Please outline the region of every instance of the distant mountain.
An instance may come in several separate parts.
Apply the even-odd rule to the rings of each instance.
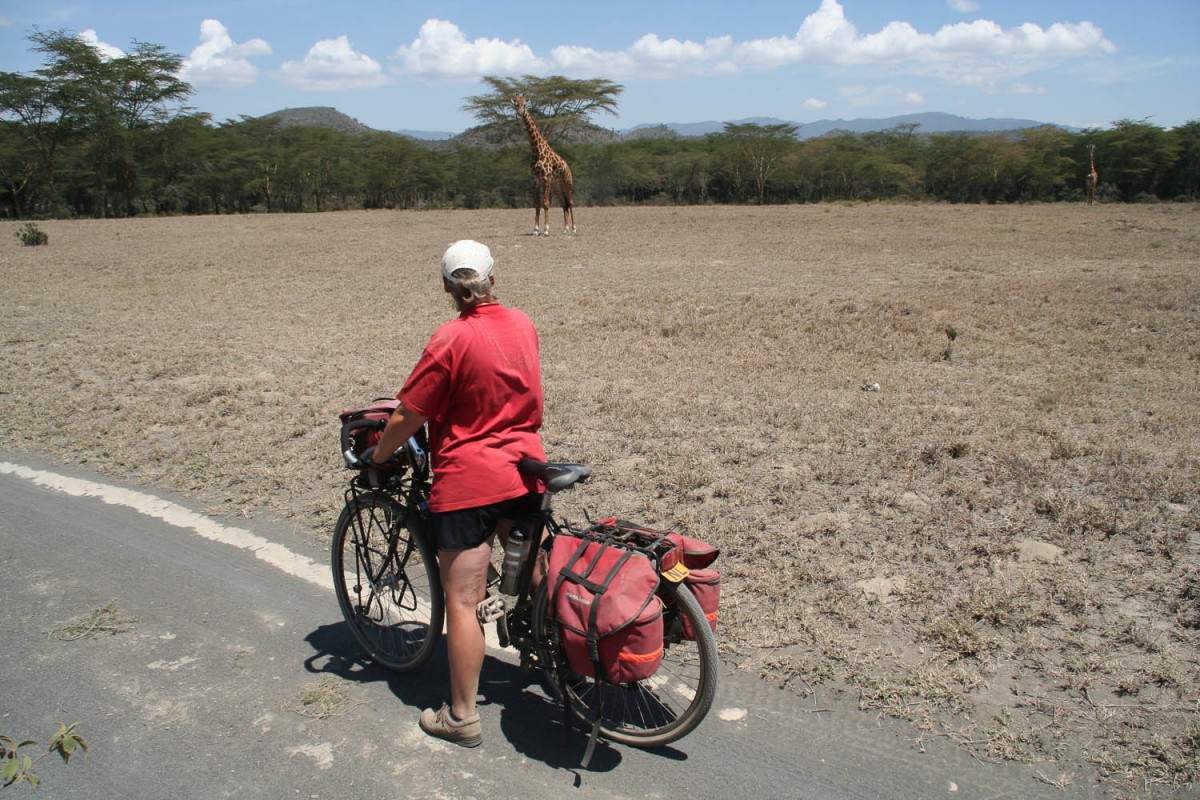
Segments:
[[[820,137],[838,131],[856,134],[889,130],[899,125],[916,125],[919,134],[954,133],[994,133],[1041,127],[1051,124],[1027,119],[1003,118],[974,119],[941,112],[926,112],[882,118],[839,119],[800,123],[769,117],[754,117],[728,121],[733,124],[777,125],[788,124],[797,126],[796,138],[803,140]],[[715,121],[644,124],[622,131],[614,131],[587,124],[579,127],[571,138],[576,141],[603,142],[623,139],[694,137],[723,132],[726,122]],[[264,115],[264,119],[278,119],[282,125],[305,125],[330,128],[349,133],[366,133],[373,129],[331,107],[304,107],[281,110]],[[451,140],[464,144],[480,146],[495,146],[508,138],[481,126],[457,134],[443,131],[399,130],[391,133],[427,142],[448,144]],[[1082,129],[1055,126],[1074,133]]]
[[[1053,124],[1028,119],[1002,118],[973,119],[940,112],[926,112],[877,119],[827,120],[801,125],[797,137],[803,139],[819,137],[836,130],[858,133],[888,130],[900,125],[914,124],[919,126],[917,132],[926,134],[967,132],[972,133],[992,133],[1044,127]],[[1076,131],[1080,129],[1070,129],[1063,126],[1053,126]]]
[[[791,122],[777,118],[757,117],[728,121],[733,124],[753,124],[762,125],[791,124],[797,127],[796,137],[803,140],[824,136],[835,131],[843,131],[856,134],[889,130],[899,125],[918,124],[917,132],[926,134],[963,132],[972,133],[999,132],[1041,127],[1051,124],[1028,119],[1002,118],[973,119],[940,112],[926,112],[882,118],[872,118],[824,120],[810,123]],[[681,136],[701,136],[724,131],[725,122],[707,121],[691,123],[666,123],[654,125],[640,125],[624,133],[627,137],[644,130],[664,127]],[[1056,125],[1075,132],[1079,130]]]
[[[392,131],[399,135],[406,136],[411,138],[432,141],[443,141],[452,139],[459,135],[453,132],[439,131],[403,130]]]
[[[303,126],[329,128],[343,132],[355,134],[370,132],[371,128],[331,107],[302,107],[300,108],[289,108],[263,115],[261,119],[278,120],[282,127]]]

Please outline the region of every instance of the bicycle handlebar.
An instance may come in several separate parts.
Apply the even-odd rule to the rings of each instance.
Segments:
[[[341,429],[341,450],[348,466],[354,468],[357,463],[351,463],[352,450],[353,444],[352,434],[363,430],[374,431],[382,431],[386,426],[386,420],[374,419],[361,419],[346,423]],[[355,457],[355,462],[359,461]]]

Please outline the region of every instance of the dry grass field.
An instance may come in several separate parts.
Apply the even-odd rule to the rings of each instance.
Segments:
[[[826,205],[797,207],[580,209],[578,236],[533,237],[530,211],[361,212],[315,215],[41,222],[48,246],[21,247],[15,222],[0,223],[1,445],[183,493],[213,512],[283,518],[299,538],[325,539],[339,507],[344,474],[335,444],[338,411],[396,390],[434,327],[451,315],[436,272],[441,252],[455,238],[478,238],[494,248],[500,298],[529,312],[541,334],[549,457],[591,463],[597,477],[559,504],[578,523],[585,510],[686,529],[723,547],[722,649],[728,667],[763,676],[822,705],[846,702],[911,723],[912,738],[951,737],[981,757],[1032,761],[1052,785],[1101,779],[1117,797],[1169,794],[1200,778],[1200,206],[1040,206]]]

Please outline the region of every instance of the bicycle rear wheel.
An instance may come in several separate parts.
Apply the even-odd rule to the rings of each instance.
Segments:
[[[719,659],[714,635],[698,602],[688,588],[682,584],[664,582],[661,592],[664,600],[664,657],[661,667],[653,676],[640,682],[612,685],[565,669],[560,673],[557,665],[566,661],[560,653],[551,653],[543,668],[547,681],[564,702],[569,702],[575,716],[590,728],[599,717],[601,736],[617,743],[647,748],[665,745],[686,736],[700,724],[710,709],[718,683]],[[533,626],[543,647],[548,651],[548,628],[550,624],[546,583],[542,582],[534,599]],[[690,629],[697,632],[695,641],[684,638],[682,628],[683,617],[688,618]]]
[[[357,641],[374,661],[390,669],[403,672],[418,669],[431,657],[443,632],[444,604],[435,550],[421,526],[421,520],[388,495],[368,493],[349,500],[336,523],[331,549],[331,561],[335,590],[343,615]]]

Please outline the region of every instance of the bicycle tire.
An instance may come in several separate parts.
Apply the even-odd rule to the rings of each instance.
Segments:
[[[560,701],[569,702],[574,715],[590,729],[600,715],[600,735],[610,741],[642,748],[658,747],[678,740],[693,731],[704,719],[711,707],[718,683],[719,661],[715,637],[697,600],[684,584],[665,582],[660,592],[664,599],[664,660],[656,675],[636,683],[615,685],[597,681],[592,677],[559,670],[557,664],[564,663],[562,654],[549,653],[547,587],[543,581],[534,599],[533,628],[548,657],[542,662],[545,679]],[[694,641],[683,638],[681,615],[686,616],[697,635]]]
[[[435,550],[422,529],[420,519],[389,495],[369,492],[349,501],[338,518],[331,545],[331,563],[335,592],[344,617],[356,641],[374,662],[394,671],[407,672],[421,667],[433,654],[443,632],[444,604]],[[396,537],[395,548],[390,547],[392,537]]]

